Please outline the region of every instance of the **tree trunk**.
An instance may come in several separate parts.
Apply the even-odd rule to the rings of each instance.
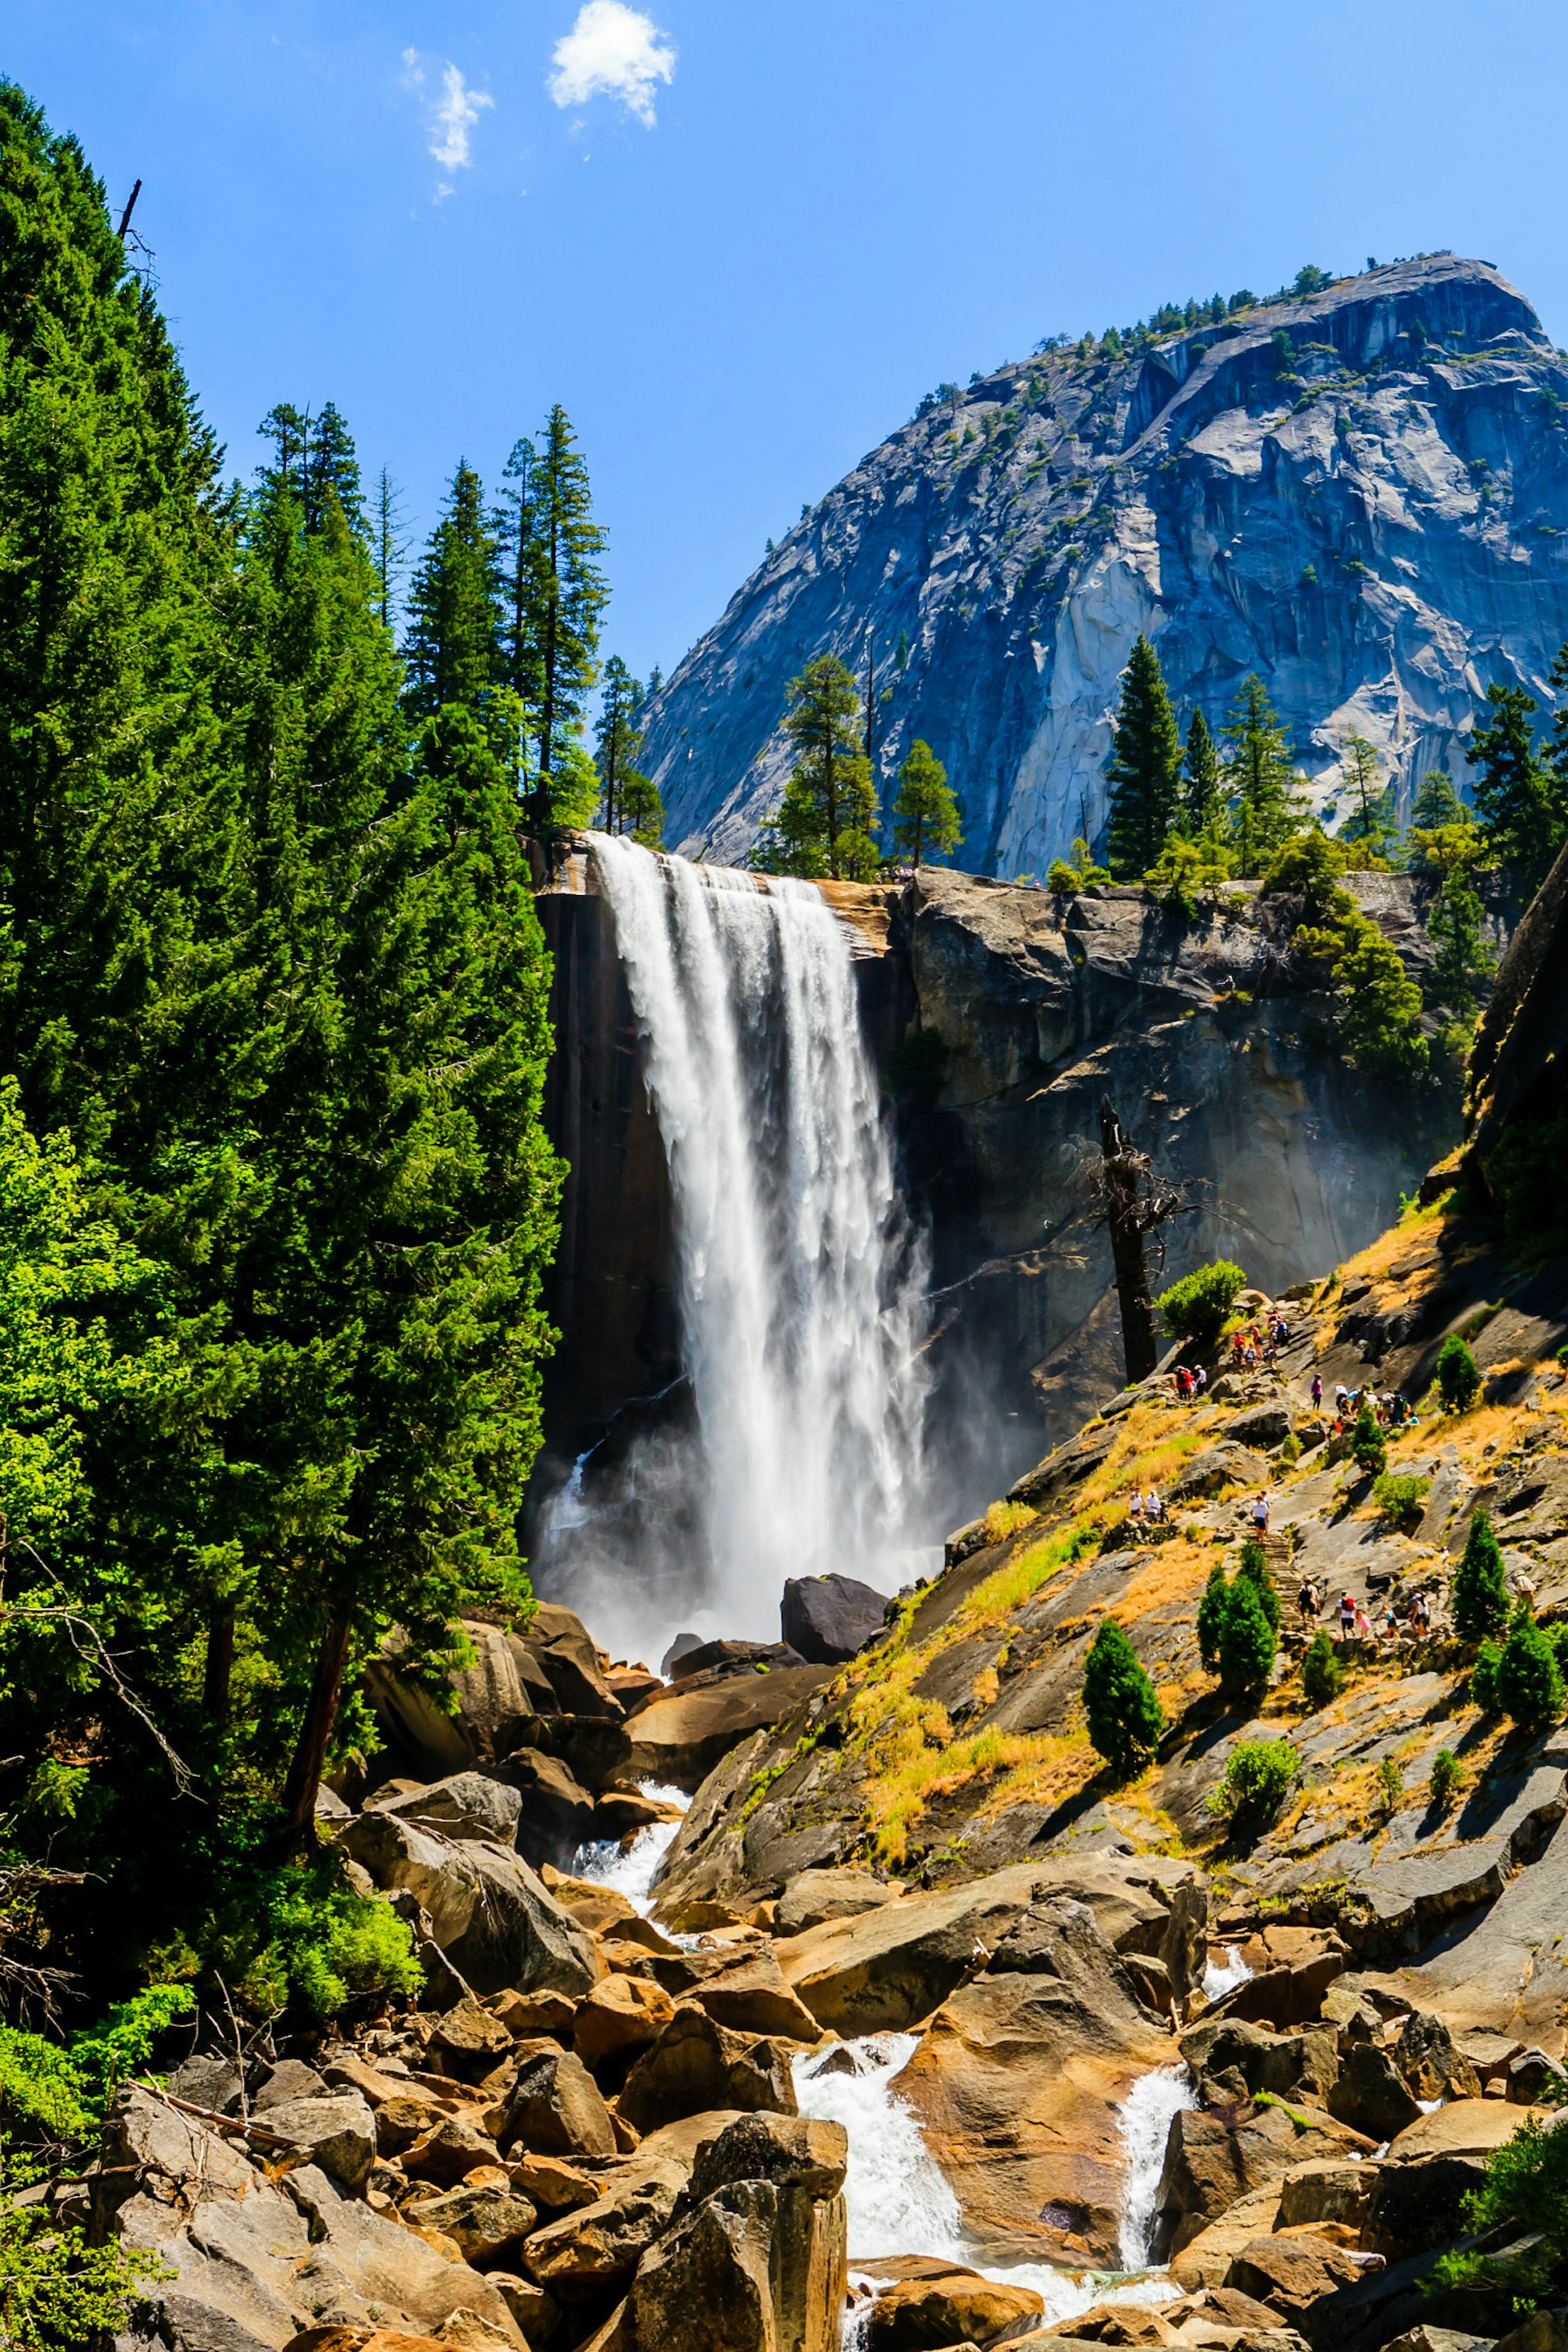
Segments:
[[[204,1676],[203,1708],[210,1724],[219,1730],[226,1727],[229,1715],[231,1681],[235,1644],[235,1607],[232,1600],[216,1601],[208,1622]]]
[[[285,1786],[282,1801],[289,1812],[287,1841],[291,1847],[302,1842],[313,1822],[315,1803],[341,1694],[350,1632],[348,1617],[345,1613],[330,1618],[321,1638],[310,1696]]]
[[[1130,1151],[1115,1109],[1108,1096],[1101,1098],[1100,1125],[1110,1230],[1121,1315],[1127,1380],[1130,1387],[1152,1373],[1158,1359],[1152,1307],[1149,1292],[1142,1229],[1141,1225],[1137,1164]]]

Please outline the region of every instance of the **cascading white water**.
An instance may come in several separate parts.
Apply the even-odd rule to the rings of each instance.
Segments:
[[[592,1881],[625,1896],[645,1917],[652,1907],[652,1886],[658,1872],[681,1825],[677,1820],[652,1823],[641,1830],[624,1845],[618,1842],[592,1842],[577,1847],[570,1865],[570,1874]],[[645,1796],[687,1811],[691,1801],[686,1791],[645,1780],[639,1784]]]
[[[897,1554],[908,1498],[918,1482],[923,1380],[919,1360],[924,1265],[900,1209],[874,1070],[863,1042],[846,929],[813,885],[703,867],[608,836],[594,836],[594,849],[644,1047],[646,1075],[667,1153],[675,1212],[683,1344],[700,1441],[700,1461],[689,1466],[707,1555],[659,1579],[658,1509],[642,1513],[647,1549],[629,1577],[626,1561],[597,1561],[577,1526],[567,1587],[600,1635],[634,1649],[668,1638],[672,1620],[754,1638],[777,1638],[777,1602],[784,1579],[839,1569],[889,1588],[905,1570]]]
[[[1120,2129],[1127,2161],[1119,2244],[1124,2268],[1136,2272],[1149,2263],[1158,2215],[1157,2200],[1171,2122],[1176,2113],[1197,2105],[1194,2085],[1184,2065],[1173,2065],[1147,2072],[1134,2082],[1121,2105]]]

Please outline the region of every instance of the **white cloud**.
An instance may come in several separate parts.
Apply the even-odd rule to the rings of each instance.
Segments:
[[[445,172],[468,167],[470,163],[470,133],[484,110],[492,108],[495,100],[488,92],[469,89],[458,67],[447,62],[443,70],[443,98],[434,106],[429,152]],[[449,187],[440,193],[450,194]]]
[[[650,17],[618,0],[585,0],[572,28],[555,46],[548,91],[557,106],[563,108],[584,103],[599,93],[616,97],[647,127],[655,121],[654,94],[657,82],[671,83],[677,54]]]

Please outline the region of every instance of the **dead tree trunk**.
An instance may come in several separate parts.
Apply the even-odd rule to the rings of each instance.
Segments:
[[[1121,1314],[1127,1380],[1130,1386],[1146,1379],[1155,1369],[1158,1352],[1145,1257],[1145,1212],[1141,1197],[1142,1156],[1133,1151],[1124,1136],[1117,1112],[1107,1095],[1100,1107],[1107,1211]]]

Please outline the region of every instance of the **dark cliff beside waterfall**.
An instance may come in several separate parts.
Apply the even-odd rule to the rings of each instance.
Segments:
[[[1432,768],[1465,774],[1460,740],[1489,682],[1542,688],[1568,626],[1568,373],[1529,303],[1487,263],[1442,255],[1371,270],[1307,299],[1261,305],[1114,358],[1061,349],[997,369],[921,413],[868,456],[772,551],[650,705],[644,761],[663,791],[670,843],[738,863],[781,793],[788,762],[780,727],[787,682],[814,654],[836,652],[864,679],[868,642],[876,664],[878,765],[884,793],[912,739],[923,735],[948,766],[964,808],[966,867],[1010,876],[1044,867],[1104,815],[1104,767],[1120,670],[1140,629],[1153,638],[1183,719],[1197,705],[1217,725],[1245,674],[1258,671],[1289,727],[1320,807],[1333,804],[1340,744],[1353,729],[1383,751],[1402,801]]]

